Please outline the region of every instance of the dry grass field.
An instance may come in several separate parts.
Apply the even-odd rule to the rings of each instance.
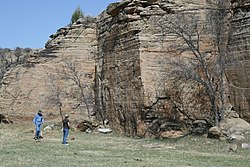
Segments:
[[[61,145],[62,135],[60,130],[54,130],[50,132],[43,132],[43,139],[37,141],[33,140],[33,124],[18,124],[8,125],[0,124],[0,166],[3,167],[62,167],[144,167],[250,167],[250,149],[243,149],[239,146],[237,152],[229,152],[229,142],[214,140],[203,137],[188,136],[177,140],[171,139],[158,140],[150,138],[144,139],[139,139],[127,137],[112,133],[110,134],[99,134],[95,133],[89,134],[71,131],[69,137],[69,146]]]

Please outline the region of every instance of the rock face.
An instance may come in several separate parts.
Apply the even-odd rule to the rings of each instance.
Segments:
[[[249,27],[250,21],[250,0],[244,0],[238,1],[232,0],[232,8],[233,16],[231,20],[231,29],[229,39],[229,58],[231,62],[231,67],[228,73],[229,86],[231,94],[230,95],[231,102],[242,118],[246,119],[249,123],[250,119],[250,78],[249,80],[250,72],[250,68],[249,64],[250,56],[250,25]]]
[[[110,4],[107,9],[107,13],[103,12],[99,17],[97,21],[97,31],[98,45],[96,83],[97,88],[96,95],[96,104],[99,111],[102,111],[101,116],[109,120],[112,128],[115,128],[116,131],[121,131],[128,134],[145,133],[145,131],[139,128],[139,125],[148,122],[151,124],[155,119],[164,119],[155,123],[156,131],[167,121],[176,121],[181,116],[173,107],[167,95],[167,60],[173,56],[180,55],[177,51],[171,50],[171,46],[176,39],[176,37],[170,34],[163,34],[158,22],[164,15],[171,15],[175,13],[192,13],[202,18],[206,17],[205,7],[211,6],[206,1],[190,0],[174,1],[156,0],[152,1],[148,0],[124,0],[123,2]],[[175,112],[175,118],[169,119],[169,112]],[[187,104],[192,100],[189,94]]]
[[[164,30],[165,25],[160,22],[164,17],[168,19],[176,14],[191,15],[198,18],[198,26],[210,17],[210,11],[214,9],[216,0],[124,0],[111,5],[97,17],[95,23],[83,19],[78,21],[70,26],[58,29],[56,33],[51,35],[45,49],[36,53],[29,58],[26,64],[18,66],[7,73],[0,91],[0,103],[1,111],[6,115],[26,115],[31,116],[39,109],[44,110],[45,116],[59,116],[59,104],[64,113],[72,113],[71,118],[85,118],[95,115],[103,122],[107,121],[113,130],[130,135],[143,135],[152,134],[159,137],[184,135],[183,131],[195,125],[195,133],[200,134],[206,133],[209,126],[205,120],[210,117],[210,106],[206,106],[208,98],[203,95],[204,91],[192,83],[183,83],[169,74],[169,60],[173,58],[178,59],[191,56],[190,52],[181,52],[175,48],[178,38],[170,32]],[[230,28],[228,34],[229,41],[228,46],[229,50],[227,59],[230,65],[226,72],[228,81],[228,100],[241,117],[250,118],[249,111],[250,107],[249,58],[250,43],[249,8],[250,0],[232,1],[231,7],[227,11],[232,14],[232,18],[228,24]],[[210,37],[209,32],[202,34],[200,47],[212,57],[217,50],[213,48],[214,44]],[[74,83],[77,79],[74,74],[81,78],[82,90]],[[85,97],[79,100],[79,94],[82,91]],[[177,85],[183,89],[173,89]],[[92,106],[95,97],[95,107]],[[87,103],[78,103],[83,100]],[[172,97],[176,98],[174,104]],[[237,116],[235,112],[231,117]]]
[[[92,87],[94,78],[95,62],[94,56],[96,52],[96,28],[95,23],[87,23],[83,20],[80,20],[76,23],[71,25],[71,26],[59,29],[56,33],[50,36],[52,38],[46,43],[46,48],[31,56],[26,63],[17,67],[8,73],[4,79],[5,84],[1,87],[1,106],[1,112],[11,115],[19,116],[17,115],[31,116],[35,114],[39,109],[43,110],[45,117],[59,115],[58,103],[56,105],[56,94],[60,98],[62,105],[61,106],[63,113],[75,113],[76,117],[82,116],[87,118],[86,107],[83,103],[77,108],[78,103],[77,101],[78,95],[77,93],[78,89],[68,76],[66,80],[66,71],[70,71],[66,63],[73,65],[81,77],[81,81],[85,86]],[[94,92],[84,88],[86,98],[93,99],[92,92]],[[72,114],[72,120],[74,117]],[[90,111],[92,107],[90,106]],[[54,88],[52,85],[53,82]]]
[[[171,47],[177,38],[171,34],[163,34],[159,21],[163,15],[170,16],[177,13],[192,13],[197,16],[202,20],[209,18],[209,10],[214,8],[215,1],[182,0],[178,1],[154,0],[156,1],[142,0],[124,0],[123,2],[110,4],[106,13],[104,12],[100,15],[97,22],[98,26],[97,30],[98,46],[96,80],[96,104],[102,118],[110,120],[111,127],[128,134],[140,133],[145,134],[148,130],[152,128],[156,131],[160,131],[163,124],[167,122],[180,122],[184,115],[175,108],[169,99],[168,94],[171,90],[169,86],[177,83],[171,83],[171,78],[167,78],[168,69],[166,60],[171,57],[186,56],[179,53]],[[227,100],[236,106],[236,110],[242,112],[241,117],[246,118],[249,113],[249,86],[248,77],[249,73],[247,57],[249,57],[248,48],[249,39],[247,35],[250,32],[248,24],[249,1],[248,0],[237,2],[232,1],[233,12],[232,19],[227,22],[230,27],[229,32],[225,32],[229,37],[229,55],[228,60],[232,60],[236,56],[238,60],[244,60],[240,65],[240,71],[233,68],[233,74],[230,69],[226,72],[230,83],[228,85],[230,94]],[[205,98],[194,93],[198,90],[191,87],[184,87],[182,98],[185,102],[186,108],[184,109],[192,108],[192,114],[196,113],[206,115],[208,106],[204,106]],[[211,45],[208,37],[203,44],[206,48],[211,46]],[[228,10],[230,13],[231,9],[229,4]],[[240,16],[236,13],[242,11]],[[238,32],[240,27],[242,27],[240,33]],[[145,125],[141,129],[141,124]],[[198,115],[192,115],[197,118]],[[235,65],[239,67],[239,63]]]

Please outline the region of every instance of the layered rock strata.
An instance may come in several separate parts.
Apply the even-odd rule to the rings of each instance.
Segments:
[[[168,79],[167,60],[172,57],[181,55],[171,47],[176,40],[176,36],[169,34],[163,34],[159,21],[164,16],[179,13],[193,13],[193,15],[197,15],[201,18],[206,18],[206,11],[211,7],[206,1],[190,0],[183,1],[149,0],[125,0],[121,2],[110,4],[106,13],[104,12],[100,15],[97,21],[97,33],[98,45],[96,81],[97,85],[96,98],[96,104],[99,111],[102,111],[101,117],[105,117],[110,121],[111,127],[117,131],[121,131],[127,134],[145,134],[147,130],[147,118],[151,124],[154,121],[161,121],[157,123],[164,129],[166,121],[168,123],[169,113],[173,107],[167,95]],[[191,94],[186,89],[187,104],[194,101]],[[176,128],[180,130],[180,126],[171,124]],[[161,128],[158,126],[156,132]]]
[[[250,0],[242,0],[240,1],[232,1],[232,11],[233,17],[231,18],[230,27],[229,41],[228,45],[229,51],[228,57],[230,66],[228,73],[228,77],[230,92],[230,99],[235,109],[239,113],[241,117],[249,121],[250,121],[250,77],[250,65],[249,67],[250,61]]]
[[[199,19],[199,26],[210,16],[210,11],[217,10],[215,4],[217,0],[124,0],[120,2],[110,4],[106,10],[98,16],[96,23],[80,20],[73,25],[61,28],[54,34],[50,35],[50,39],[46,44],[46,48],[31,56],[26,63],[13,69],[6,74],[0,92],[0,103],[1,111],[6,115],[21,115],[32,116],[39,109],[43,109],[46,116],[52,115],[59,116],[58,106],[49,104],[49,101],[53,100],[52,96],[60,95],[63,113],[69,112],[77,118],[85,118],[89,116],[86,104],[79,104],[79,89],[70,79],[66,80],[62,78],[54,82],[57,89],[53,89],[52,84],[61,74],[70,70],[66,65],[73,65],[82,78],[81,82],[88,102],[89,110],[96,114],[105,124],[109,123],[113,130],[131,135],[144,135],[149,132],[157,136],[162,135],[168,136],[172,131],[181,132],[183,127],[181,120],[187,118],[198,119],[201,114],[203,118],[212,116],[208,114],[211,106],[206,106],[208,99],[203,94],[203,90],[192,83],[183,83],[169,74],[169,60],[173,58],[180,59],[191,55],[187,52],[181,52],[174,48],[179,39],[174,35],[164,30],[163,17],[168,18],[176,14],[191,14]],[[249,118],[250,91],[249,86],[249,35],[249,8],[250,0],[236,1],[232,0],[232,6],[226,10],[233,15],[229,23],[230,31],[225,33],[229,35],[228,46],[229,50],[227,59],[230,66],[226,71],[229,90],[228,98],[237,112],[244,118]],[[214,44],[208,33],[202,35],[200,47],[212,55]],[[177,104],[179,99],[182,103],[174,105],[171,98],[175,98]],[[95,94],[95,109],[92,105],[94,92]],[[180,112],[180,105],[185,114]],[[176,89],[178,84],[182,89]]]
[[[1,101],[0,99],[1,112],[5,113],[10,116],[15,115],[16,117],[27,116],[32,116],[39,109],[43,111],[45,116],[59,116],[59,104],[60,100],[62,104],[61,108],[63,113],[71,113],[78,117],[86,118],[88,115],[86,109],[86,105],[83,103],[78,106],[79,98],[78,88],[71,78],[75,77],[73,76],[71,68],[71,76],[66,76],[70,70],[67,63],[76,69],[75,71],[81,80],[81,84],[83,84],[85,95],[89,102],[89,111],[92,108],[93,94],[94,67],[95,61],[94,57],[96,53],[96,28],[95,23],[87,23],[83,20],[80,20],[73,25],[58,29],[57,33],[51,35],[49,40],[46,45],[46,48],[31,56],[26,63],[17,67],[9,72],[4,79],[4,84],[1,89]],[[55,101],[58,96],[57,102]]]

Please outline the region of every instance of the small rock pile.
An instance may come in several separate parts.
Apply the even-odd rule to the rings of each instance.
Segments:
[[[0,114],[0,123],[8,124],[12,124],[13,122],[5,116],[2,114]]]

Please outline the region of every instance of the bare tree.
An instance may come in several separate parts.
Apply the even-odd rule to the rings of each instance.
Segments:
[[[28,58],[29,54],[32,50],[29,48],[21,49],[23,48],[17,47],[13,50],[7,48],[3,48],[5,49],[0,48],[0,81],[2,80],[6,72],[12,68],[13,68],[20,64],[24,64],[25,63],[27,58]]]
[[[58,73],[62,80],[66,81],[67,82],[72,82],[72,89],[74,86],[77,90],[76,91],[78,92],[78,96],[76,96],[78,101],[78,105],[77,103],[73,108],[74,109],[78,108],[81,104],[85,104],[88,114],[88,116],[89,120],[91,115],[90,110],[90,105],[93,101],[92,93],[91,88],[92,85],[87,83],[86,78],[92,77],[91,76],[91,74],[84,73],[84,72],[79,70],[76,65],[76,63],[69,61],[71,60],[64,59],[63,61],[64,65],[62,69],[58,70]]]
[[[48,80],[48,86],[50,93],[50,94],[46,99],[48,100],[45,102],[51,106],[57,107],[59,109],[59,113],[60,113],[62,119],[63,119],[62,108],[63,103],[63,99],[65,95],[65,92],[63,87],[61,83],[60,85],[60,81],[57,76],[53,75],[49,75]]]
[[[219,114],[221,118],[219,119],[224,119],[225,104],[226,98],[226,82],[225,71],[228,67],[228,62],[230,62],[227,55],[228,51],[227,47],[229,39],[228,40],[229,32],[229,18],[231,17],[230,6],[230,0],[218,0],[216,4],[214,4],[218,7],[216,9],[211,11],[208,18],[207,17],[208,22],[212,25],[210,29],[212,33],[215,37],[214,38],[214,42],[216,46],[217,52],[217,58],[216,63],[218,67],[217,70],[217,74],[219,77],[219,86],[220,86],[219,91],[220,99],[219,97],[220,103],[219,109],[220,113]]]
[[[9,106],[11,109],[12,111],[14,109],[14,105],[15,105],[17,100],[20,98],[22,91],[20,90],[18,90],[14,92],[5,91],[11,96],[11,101],[9,105]]]
[[[185,13],[179,13],[181,14],[169,15],[162,17],[161,21],[157,22],[159,26],[164,34],[170,34],[176,37],[176,43],[171,46],[181,54],[185,56],[179,57],[180,58],[175,57],[169,60],[169,64],[171,67],[171,75],[173,75],[179,79],[193,82],[200,86],[204,87],[209,99],[211,106],[211,110],[214,116],[215,125],[219,125],[220,119],[221,119],[220,115],[224,107],[223,107],[225,99],[225,61],[226,47],[225,40],[225,33],[222,33],[220,26],[225,24],[225,22],[218,25],[211,34],[211,23],[207,20],[203,20],[197,15],[196,17],[192,12],[191,14]],[[215,13],[216,16],[221,16],[216,19],[224,19],[225,15],[221,13],[226,11],[218,8]],[[204,47],[205,39],[208,41],[212,41],[213,45]],[[217,7],[222,7],[225,8],[224,3]],[[220,22],[218,20],[212,23]]]

